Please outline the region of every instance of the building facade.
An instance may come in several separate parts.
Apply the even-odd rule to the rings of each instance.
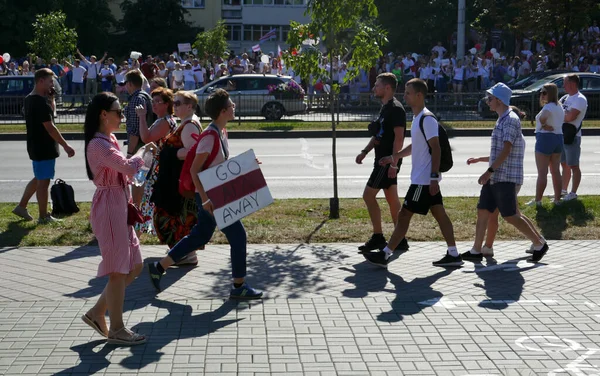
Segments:
[[[282,49],[287,48],[286,40],[290,21],[305,23],[309,22],[309,17],[305,16],[307,0],[181,0],[182,5],[188,12],[186,19],[196,26],[206,30],[213,28],[219,20],[223,19],[227,27],[227,37],[230,48],[237,54],[245,52],[251,52],[252,46],[258,44],[261,37],[274,30],[274,37],[260,44],[262,51],[267,53],[272,51],[276,53],[278,44]],[[122,18],[120,7],[121,0],[115,0],[108,2],[117,20]],[[192,42],[194,41],[174,41],[175,48],[177,43]]]

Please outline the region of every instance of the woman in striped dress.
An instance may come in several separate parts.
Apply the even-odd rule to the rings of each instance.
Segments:
[[[156,144],[157,148],[153,163],[148,174],[140,207],[142,214],[149,220],[136,226],[136,230],[145,233],[156,234],[153,224],[154,209],[154,205],[151,199],[153,192],[153,186],[158,176],[159,166],[159,155],[169,135],[177,128],[177,124],[173,116],[173,108],[174,96],[172,90],[160,87],[151,92],[152,102],[152,109],[147,109],[140,105],[136,107],[136,113],[140,121],[139,127],[141,140],[146,144],[153,142]],[[146,112],[152,110],[158,118],[149,128],[146,122]]]
[[[145,343],[146,338],[125,328],[122,317],[125,289],[140,273],[143,267],[139,241],[132,226],[127,224],[128,203],[131,197],[127,183],[127,176],[132,176],[143,164],[142,157],[136,156],[128,159],[123,156],[113,132],[119,129],[122,117],[122,110],[117,97],[111,93],[104,92],[95,96],[88,107],[84,124],[86,167],[88,176],[97,187],[94,195],[90,212],[90,223],[99,245],[102,259],[98,269],[97,277],[109,276],[108,282],[96,305],[81,318],[102,336],[108,338],[108,344],[133,345]],[[108,309],[110,329],[106,326],[105,315]]]

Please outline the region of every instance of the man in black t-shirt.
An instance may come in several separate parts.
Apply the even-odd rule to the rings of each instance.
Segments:
[[[406,113],[404,107],[394,96],[398,83],[396,76],[391,73],[383,73],[378,76],[373,89],[375,96],[381,100],[383,104],[378,119],[369,125],[369,130],[371,134],[371,138],[368,144],[356,158],[356,163],[360,164],[371,150],[375,149],[374,169],[366,185],[363,195],[369,214],[373,228],[373,235],[365,244],[359,247],[361,253],[384,248],[387,244],[382,231],[381,216],[381,211],[376,198],[379,191],[383,189],[395,225],[397,221],[400,205],[397,189],[397,175],[401,163],[401,159],[390,165],[379,166],[379,160],[402,150],[406,128]],[[399,250],[408,250],[408,243],[404,239],[398,247]]]
[[[35,192],[39,207],[39,224],[58,221],[47,213],[49,181],[54,178],[55,161],[59,154],[58,145],[59,143],[70,158],[75,154],[74,150],[65,140],[54,124],[52,116],[53,112],[50,102],[54,87],[53,81],[54,73],[49,68],[43,68],[35,71],[35,85],[33,90],[25,99],[23,108],[26,122],[27,134],[27,150],[33,166],[34,177],[27,185],[20,202],[12,212],[18,216],[27,220],[33,219],[27,210],[27,204]]]

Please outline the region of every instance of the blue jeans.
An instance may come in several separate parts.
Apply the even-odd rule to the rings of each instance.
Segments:
[[[202,208],[202,200],[197,192],[195,196],[198,212],[198,221],[187,236],[182,239],[169,251],[168,255],[176,262],[180,260],[186,255],[208,243],[212,237],[216,228],[216,223],[214,217],[208,212]],[[221,230],[226,237],[230,245],[230,250],[233,278],[244,278],[246,275],[246,259],[247,237],[245,229],[240,220]]]
[[[78,94],[82,95],[81,96],[82,104],[85,104],[85,99],[83,95],[84,93],[84,84],[82,83],[77,83],[73,82],[72,85],[73,90],[72,95],[72,103],[74,104],[76,98],[74,97]]]

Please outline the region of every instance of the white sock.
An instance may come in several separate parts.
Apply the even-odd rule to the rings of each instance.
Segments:
[[[383,253],[384,251],[386,255],[385,256],[386,260],[392,256],[393,255],[393,251],[387,246],[383,249]]]
[[[535,246],[534,245],[534,250],[536,251],[540,251],[543,247],[545,243],[544,241],[542,244],[543,245]]]
[[[453,257],[458,257],[459,255],[458,251],[456,246],[451,246],[450,248],[449,246],[447,252]]]
[[[471,248],[470,252],[471,254],[475,254],[476,255],[482,253],[478,251],[474,248]]]

